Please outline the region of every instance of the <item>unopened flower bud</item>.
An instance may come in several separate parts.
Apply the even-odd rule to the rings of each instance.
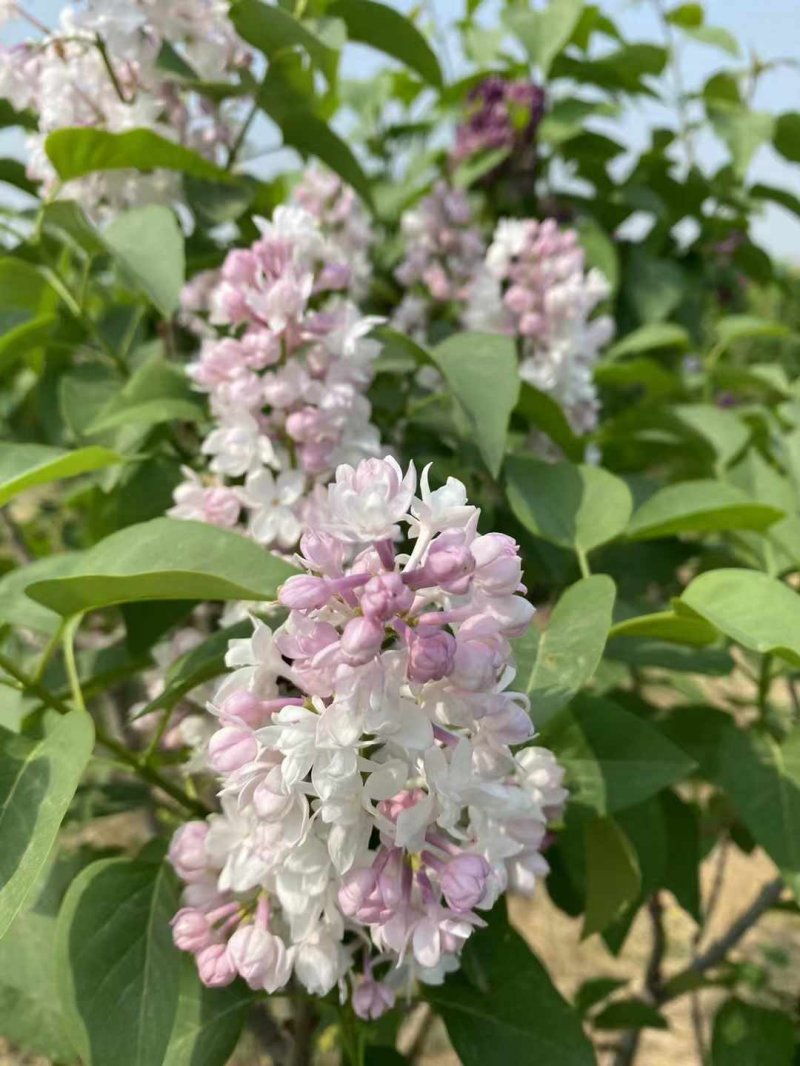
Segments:
[[[213,769],[220,773],[230,773],[253,761],[258,753],[258,743],[252,732],[236,726],[224,726],[213,735],[209,743],[209,761]]]
[[[414,598],[412,590],[405,584],[401,575],[394,572],[378,574],[371,578],[364,588],[360,601],[361,608],[365,616],[376,621],[386,622],[397,615],[404,613],[411,608]]]
[[[279,602],[286,607],[299,610],[318,609],[326,605],[331,598],[332,592],[326,579],[307,575],[297,575],[289,578],[280,588],[278,595]]]
[[[342,635],[340,644],[343,655],[349,664],[354,666],[364,664],[373,658],[380,650],[385,634],[384,626],[369,618],[352,618],[345,626]]]
[[[381,1017],[385,1012],[393,1007],[395,1002],[395,991],[383,982],[377,982],[370,977],[366,977],[355,990],[352,997],[353,1008],[357,1016],[365,1020],[375,1020]]]
[[[455,911],[461,912],[468,911],[479,905],[486,891],[486,883],[492,869],[484,857],[476,854],[463,853],[451,859],[441,872],[440,879],[442,890],[449,907]]]
[[[448,675],[453,667],[456,648],[455,638],[449,633],[442,629],[420,626],[409,634],[408,641],[408,661],[407,674],[410,680],[420,682],[438,680]]]
[[[184,907],[177,912],[171,921],[173,940],[178,949],[196,954],[213,943],[213,934],[206,916],[204,912],[196,908]]]
[[[201,982],[207,987],[213,988],[226,986],[234,980],[237,974],[236,969],[225,944],[212,944],[198,953],[196,957],[198,972]]]
[[[189,883],[203,879],[208,869],[208,861],[205,849],[205,843],[209,825],[201,821],[191,821],[180,827],[172,838],[168,854],[169,860],[179,877]]]

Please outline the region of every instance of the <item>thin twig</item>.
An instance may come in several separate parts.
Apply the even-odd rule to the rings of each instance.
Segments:
[[[139,776],[177,801],[185,808],[193,813],[203,816],[209,813],[207,807],[198,800],[193,798],[154,768],[142,762],[137,753],[131,751],[113,738],[95,721],[95,733],[97,741],[113,753]],[[27,691],[38,698],[42,703],[62,714],[69,714],[73,708],[39,682],[21,670],[6,656],[0,653],[0,669],[16,680]]]
[[[663,979],[662,968],[667,946],[664,924],[664,910],[660,896],[656,891],[648,901],[647,908],[651,924],[652,937],[650,954],[647,963],[644,981],[646,999],[654,1005],[658,1004],[663,990]],[[642,1030],[635,1029],[624,1033],[617,1048],[614,1059],[614,1066],[631,1066],[637,1054]]]

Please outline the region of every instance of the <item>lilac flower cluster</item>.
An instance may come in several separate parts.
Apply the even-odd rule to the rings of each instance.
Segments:
[[[508,689],[514,676],[509,639],[523,634],[534,610],[522,596],[520,560],[515,543],[503,534],[477,532],[479,511],[468,505],[463,484],[454,479],[431,491],[426,468],[418,491],[413,465],[404,473],[392,459],[371,459],[338,469],[300,543],[304,573],[288,580],[279,593],[289,618],[274,632],[258,621],[252,639],[232,642],[227,661],[231,669],[210,707],[220,724],[209,745],[209,761],[219,775],[222,812],[181,827],[170,846],[171,862],[185,883],[183,905],[172,922],[175,944],[195,955],[201,979],[209,986],[225,985],[240,974],[253,988],[276,991],[293,975],[312,994],[325,994],[338,984],[361,1017],[379,1017],[415,979],[436,983],[457,966],[459,952],[493,902],[509,887],[528,892],[548,867],[542,855],[549,822],[560,817],[566,797],[561,770],[550,751],[534,746],[511,752],[533,735],[526,696]]]
[[[234,528],[243,519],[252,538],[267,546],[287,551],[297,543],[315,487],[326,484],[337,464],[380,453],[380,442],[365,392],[372,378],[372,364],[380,345],[366,336],[378,320],[364,316],[340,294],[350,285],[351,267],[323,235],[314,218],[300,207],[279,207],[271,221],[257,220],[262,236],[249,248],[230,251],[207,296],[213,332],[202,341],[199,355],[187,370],[197,387],[209,394],[215,425],[201,447],[209,461],[209,478],[186,471],[187,480],[177,488],[172,515]]]
[[[395,278],[406,290],[393,318],[393,326],[423,341],[434,312],[450,304],[458,307],[465,301],[485,255],[485,243],[480,229],[476,224],[468,198],[464,192],[439,182],[430,194],[421,200],[416,207],[404,213],[401,220],[401,231],[405,247],[405,257],[395,271]]]
[[[480,152],[507,150],[514,158],[515,166],[530,163],[536,132],[544,112],[545,94],[540,87],[527,80],[511,80],[494,75],[483,80],[470,91],[468,98],[468,118],[457,127],[455,147],[451,158],[456,165]]]
[[[559,402],[576,434],[588,433],[596,426],[599,407],[592,373],[600,351],[613,338],[613,318],[603,315],[592,317],[592,313],[609,292],[606,280],[597,269],[585,269],[585,256],[576,230],[561,230],[553,219],[542,220],[502,220],[497,227],[482,270],[471,291],[463,319],[470,328],[508,333],[520,339],[522,354],[520,376]]]
[[[9,48],[0,45],[0,95],[18,109],[30,109],[37,115],[38,129],[28,137],[28,176],[41,184],[46,195],[57,193],[79,200],[92,213],[107,213],[144,203],[179,199],[179,176],[160,169],[148,174],[125,169],[100,172],[60,185],[43,145],[49,133],[67,127],[89,127],[117,133],[144,127],[220,162],[236,138],[241,102],[229,101],[219,104],[186,87],[182,79],[169,72],[159,61],[164,45],[171,46],[200,79],[223,81],[250,64],[250,55],[232,28],[226,0],[183,0],[179,3],[164,3],[159,0],[88,0],[80,5],[62,7],[57,28],[50,33],[18,3],[5,12],[28,18],[41,32],[40,38]]]
[[[369,215],[355,190],[329,169],[319,166],[310,166],[292,191],[291,202],[304,209],[316,219],[321,231],[341,261],[349,265],[350,273],[348,293],[353,299],[362,299],[366,293],[371,272],[369,253],[375,238]]]

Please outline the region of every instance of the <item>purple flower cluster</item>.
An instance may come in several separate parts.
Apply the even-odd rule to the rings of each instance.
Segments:
[[[510,80],[493,74],[471,89],[468,98],[468,117],[457,129],[452,161],[457,164],[481,152],[506,150],[511,154],[519,155],[527,162],[527,157],[532,151],[538,126],[544,113],[545,91],[528,80]]]

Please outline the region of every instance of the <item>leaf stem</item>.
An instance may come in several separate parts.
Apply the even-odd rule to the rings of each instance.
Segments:
[[[88,713],[81,686],[75,655],[75,636],[84,616],[80,613],[69,619],[63,628],[62,641],[67,675],[73,703],[84,713]]]
[[[576,548],[576,554],[579,567],[582,578],[587,578],[591,576],[591,571],[588,560],[587,554],[582,548]]]

